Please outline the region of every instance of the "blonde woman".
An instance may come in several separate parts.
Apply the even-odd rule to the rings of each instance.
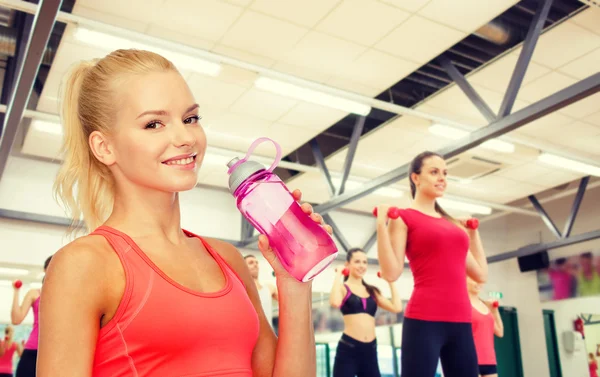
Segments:
[[[276,273],[280,304],[279,339],[275,336],[263,313],[257,291],[242,256],[232,245],[215,239],[199,237],[181,228],[179,192],[195,188],[207,143],[200,121],[199,108],[186,82],[171,62],[159,55],[147,51],[118,50],[99,60],[78,64],[66,83],[62,112],[65,137],[65,160],[56,180],[56,192],[78,220],[81,214],[92,234],[77,239],[56,253],[46,277],[40,315],[39,377],[200,376],[248,377],[255,376],[298,377],[315,376],[315,348],[311,316],[311,283],[299,283],[282,268],[263,235],[258,246]],[[306,203],[302,208],[317,222],[323,221]],[[199,221],[207,215],[197,212]]]

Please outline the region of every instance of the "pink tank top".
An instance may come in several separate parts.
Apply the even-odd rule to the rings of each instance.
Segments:
[[[251,360],[253,350],[258,337],[259,325],[257,313],[247,294],[244,284],[238,276],[209,244],[199,237],[186,231],[189,237],[198,237],[219,265],[226,280],[225,286],[217,292],[202,293],[191,290],[175,282],[162,272],[143,252],[132,239],[125,234],[107,226],[101,226],[91,234],[104,236],[118,255],[125,271],[126,282],[125,291],[114,318],[100,330],[97,341],[92,373],[94,377],[168,376],[173,377],[198,377],[202,376],[237,377],[252,377]]]
[[[496,360],[494,344],[494,319],[492,313],[483,314],[473,307],[472,308],[472,329],[479,365],[496,365]]]
[[[16,349],[16,345],[14,341],[13,341],[10,347],[11,348],[6,349],[4,354],[0,359],[0,373],[12,375],[13,371],[13,356]],[[2,341],[3,344],[6,341]]]
[[[39,325],[39,309],[40,297],[38,297],[32,305],[32,308],[34,317],[34,321],[31,333],[24,347],[25,349],[36,350],[38,349]]]
[[[406,255],[414,280],[414,289],[405,310],[405,317],[425,321],[456,322],[471,323],[471,305],[467,291],[466,280],[466,260],[469,247],[469,238],[466,232],[445,218],[436,218],[412,209],[402,209],[399,214],[407,227]]]

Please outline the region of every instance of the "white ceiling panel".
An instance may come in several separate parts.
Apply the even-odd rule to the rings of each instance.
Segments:
[[[232,84],[249,88],[253,87],[255,82],[258,77],[258,72],[251,71],[233,66],[223,64],[220,72],[218,76],[218,80],[222,82]]]
[[[596,162],[597,166],[600,160],[600,128],[596,128],[596,134],[585,138],[570,138],[565,142],[569,143],[569,146],[573,148],[577,154],[581,153],[585,153],[592,157]]]
[[[519,92],[518,98],[528,101],[533,103],[553,94],[577,82],[577,80],[569,76],[553,71],[523,86]]]
[[[565,74],[581,79],[583,79],[600,71],[600,48],[599,48],[561,67],[559,71]],[[600,19],[598,21],[600,24]]]
[[[353,80],[348,79],[343,77],[335,76],[327,80],[327,84],[333,87],[355,93],[370,97],[375,97],[383,91],[379,88],[375,88],[371,86],[359,83]]]
[[[567,170],[559,168],[552,168],[552,172],[535,178],[535,183],[549,188],[553,188],[560,185],[573,181],[582,177],[583,175]]]
[[[389,5],[371,0],[346,0],[341,3],[317,26],[316,30],[367,46],[371,46],[382,38],[409,17],[410,13],[401,10]]]
[[[293,107],[298,101],[276,95],[254,88],[250,89],[243,95],[231,106],[231,110],[236,113],[241,114],[248,115],[255,118],[262,119],[273,122],[279,119]]]
[[[534,161],[522,165],[510,167],[505,169],[503,169],[496,173],[496,175],[509,179],[516,181],[523,182],[528,182],[535,181],[536,178],[552,173],[552,169],[548,166]]]
[[[306,128],[280,123],[275,123],[270,126],[269,132],[265,136],[269,137],[281,145],[284,156],[301,146],[317,135],[318,131],[311,130]],[[273,149],[273,146],[269,143],[264,143],[267,148]]]
[[[595,34],[577,25],[567,21],[541,35],[534,51],[532,58],[533,61],[542,65],[555,69],[560,67],[592,51],[600,46],[600,35]]]
[[[310,103],[300,102],[282,117],[277,121],[282,123],[294,126],[301,127],[315,131],[320,132],[329,127],[344,117],[349,114],[339,110]]]
[[[419,63],[424,64],[436,56],[441,52],[463,39],[467,34],[442,25],[430,20],[415,15],[411,17],[379,42],[375,47],[380,50],[384,51],[396,56]]]
[[[397,166],[395,161],[389,161],[381,160],[385,162],[383,163],[371,164],[367,162],[361,161],[361,155],[355,155],[351,168],[350,175],[360,177],[373,178],[383,174],[389,171]],[[342,172],[347,154],[347,148],[326,159],[327,161],[327,165],[330,171],[335,172]]]
[[[183,44],[189,46],[205,50],[210,50],[214,47],[215,43],[214,41],[207,40],[200,37],[196,36],[192,38],[187,34],[167,29],[160,25],[153,24],[149,26],[146,30],[146,34],[159,38]]]
[[[314,27],[318,22],[322,19],[335,7],[339,0],[304,0],[300,1],[292,0],[255,0],[250,7],[250,9],[264,13],[277,18],[310,28]]]
[[[469,198],[475,200],[488,201],[496,203],[505,203],[514,200],[515,195],[512,187],[518,185],[519,182],[494,175],[490,175],[485,177],[475,180],[467,184],[462,184],[455,182],[449,182],[447,188],[448,194]]]
[[[383,2],[408,11],[413,13],[418,11],[432,0],[379,0]]]
[[[574,103],[560,110],[560,112],[569,116],[580,119],[590,115],[596,112],[600,107],[600,93],[596,93],[596,94],[589,96]]]
[[[209,145],[217,146],[225,148],[245,151],[249,147],[251,143],[261,135],[267,134],[270,128],[271,122],[247,116],[230,113],[226,113],[212,119],[206,132],[209,141]]]
[[[283,62],[276,62],[271,68],[276,71],[299,77],[301,78],[319,83],[324,83],[330,78],[332,74],[328,70],[324,70],[319,68],[302,66],[291,63]]]
[[[512,76],[516,63],[521,52],[521,47],[476,72],[468,77],[469,82],[501,93],[505,92]],[[524,85],[550,72],[550,69],[536,63],[530,62],[523,80]]]
[[[473,32],[493,19],[518,2],[518,0],[496,0],[491,2],[476,0],[455,0],[451,1],[445,0],[432,0],[418,12],[422,16],[467,33]]]
[[[245,7],[250,4],[253,0],[220,0],[222,1],[236,5],[240,6]]]
[[[242,94],[248,90],[246,87],[224,82],[203,75],[193,74],[187,81],[189,86],[196,100],[201,106],[205,106],[219,110],[224,110],[230,107]]]
[[[585,122],[596,125],[596,126],[600,126],[600,111],[597,112],[583,119]]]
[[[244,8],[216,0],[166,0],[163,5],[160,13],[156,13],[151,23],[164,29],[168,29],[179,33],[183,32],[189,36],[196,37],[211,41],[218,41],[240,16]],[[149,5],[144,4],[145,7]]]
[[[289,52],[307,32],[307,29],[292,24],[281,20],[254,12],[246,11],[234,25],[230,28],[221,41],[222,44],[231,47],[244,51],[274,59],[279,60]]]
[[[370,49],[360,56],[359,58],[343,67],[341,67],[340,76],[346,77],[360,83],[378,88],[381,91],[387,89],[420,67],[418,64],[403,59],[397,58],[385,53],[372,49]]]
[[[304,66],[316,71],[328,74],[333,74],[342,69],[350,62],[356,59],[366,48],[357,44],[350,42],[318,32],[311,31],[285,56],[284,60],[289,63],[299,66]]]
[[[121,2],[116,7],[114,2],[108,1],[82,0],[75,3],[72,13],[76,15],[92,19],[96,21],[122,27],[140,32],[144,32],[151,22],[160,12],[163,0],[136,0]]]
[[[585,10],[574,16],[570,21],[595,33],[600,35],[600,8],[592,6]]]
[[[431,105],[429,100],[417,106],[415,109],[424,113],[432,115],[446,119],[474,126],[484,126],[488,124],[488,122],[478,115],[475,116],[466,114],[460,114],[456,111],[443,109],[435,106]]]
[[[219,44],[212,49],[212,52],[245,62],[263,67],[269,67],[276,63],[274,59],[240,50]]]
[[[516,133],[530,135],[536,137],[540,137],[543,135],[551,134],[566,129],[566,127],[574,122],[574,119],[558,112],[553,112],[537,120],[523,126],[519,128],[515,131]]]

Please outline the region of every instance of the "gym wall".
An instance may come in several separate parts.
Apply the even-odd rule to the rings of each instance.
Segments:
[[[520,273],[516,258],[490,265],[487,291],[501,291],[504,295],[502,305],[516,307],[518,314],[522,355],[525,376],[548,377],[549,373],[542,313],[543,309],[554,310],[563,376],[577,376],[576,371],[581,369],[581,364],[587,365],[584,359],[585,353],[575,355],[566,353],[562,343],[562,332],[573,328],[573,321],[579,313],[598,313],[600,297],[586,298],[576,298],[559,301],[540,303],[536,271]],[[481,232],[486,250],[488,256],[516,249],[525,245],[556,240],[555,236],[550,232],[540,218],[515,215],[510,215],[482,223]],[[572,231],[573,235],[598,229],[598,202],[600,198],[600,188],[595,187],[587,189]],[[559,229],[562,230],[571,209],[573,195],[542,204]],[[549,251],[550,259],[571,255],[587,250],[600,247],[600,239]]]

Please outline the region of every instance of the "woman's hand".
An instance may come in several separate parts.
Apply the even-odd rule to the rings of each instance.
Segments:
[[[386,205],[379,205],[377,208],[377,223],[385,225],[387,223],[388,219],[388,214],[389,208],[392,206]]]
[[[294,281],[298,281],[290,275],[281,264],[270,245],[267,237],[263,234],[259,235],[258,244],[259,249],[265,258],[273,268],[275,275],[278,279],[285,278],[293,279]],[[317,213],[314,213],[312,206],[308,203],[303,203],[301,206],[303,212],[310,216],[313,221],[320,224],[331,236],[333,232],[331,226],[324,223],[322,216]],[[295,200],[299,202],[301,199],[302,194],[300,190],[294,190],[292,194]]]
[[[470,236],[476,234],[478,230],[477,229],[473,229],[467,226],[467,222],[472,219],[470,218],[460,218],[456,220],[460,223],[460,224]]]
[[[498,306],[500,305],[494,305],[494,303],[498,301],[495,300],[489,299],[487,300],[483,300],[484,304],[487,306],[490,311],[495,312],[493,311],[498,311]]]

